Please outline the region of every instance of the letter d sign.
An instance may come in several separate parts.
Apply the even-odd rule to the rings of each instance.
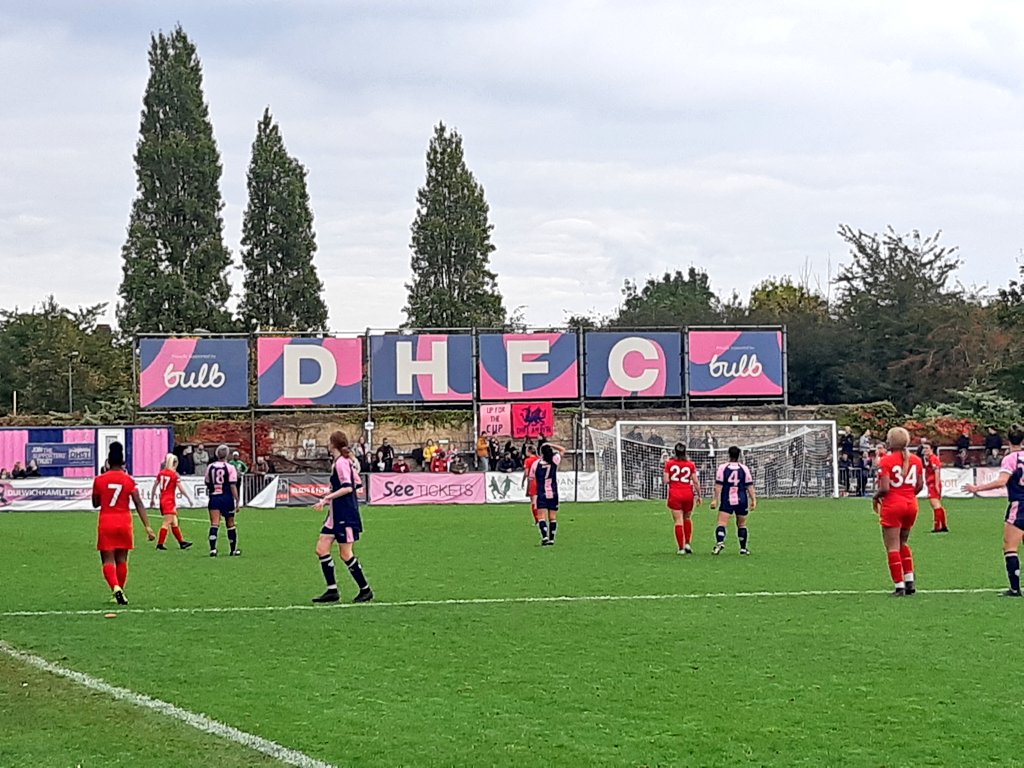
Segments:
[[[315,399],[328,395],[336,385],[338,372],[335,358],[331,351],[323,347],[303,344],[288,344],[283,349],[283,397],[288,398],[302,398]],[[302,382],[300,375],[302,360],[307,360],[317,363],[320,375],[313,382]]]

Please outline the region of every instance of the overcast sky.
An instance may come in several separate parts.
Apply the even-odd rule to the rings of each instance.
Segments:
[[[319,247],[317,258],[335,331],[394,326],[401,321],[409,270],[409,231],[431,130],[440,119],[462,132],[468,164],[486,190],[494,231],[493,265],[508,308],[523,306],[530,324],[556,324],[573,312],[611,312],[619,302],[622,282],[693,264],[709,272],[716,292],[744,296],[765,276],[809,272],[823,283],[847,257],[835,230],[840,222],[867,230],[944,230],[943,243],[961,247],[963,283],[998,287],[1016,275],[1024,242],[1024,2],[940,0],[611,1],[349,0],[106,2],[0,0],[0,66],[3,72],[0,142],[0,305],[27,308],[51,292],[65,305],[112,302],[120,281],[120,252],[135,186],[133,162],[151,33],[181,24],[198,46],[215,134],[222,154],[225,239],[237,261],[247,169],[257,119],[268,104],[279,122],[289,151],[307,165]]]

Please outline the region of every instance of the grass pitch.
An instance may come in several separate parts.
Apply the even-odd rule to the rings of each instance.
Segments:
[[[78,513],[0,514],[0,640],[74,670],[175,704],[339,766],[649,766],[702,765],[855,766],[1004,765],[1020,746],[1012,724],[1021,714],[1014,661],[1024,602],[995,597],[1003,585],[1000,501],[949,501],[951,535],[929,536],[930,511],[924,509],[913,540],[920,593],[912,598],[892,599],[878,525],[866,500],[765,501],[750,518],[752,557],[740,558],[732,528],[726,553],[712,557],[714,514],[702,506],[695,517],[695,556],[676,556],[670,515],[659,503],[565,505],[560,516],[558,545],[542,549],[525,506],[368,508],[358,553],[379,601],[367,606],[311,606],[323,583],[313,549],[321,517],[309,510],[243,511],[239,518],[241,558],[207,557],[203,511],[181,512],[194,550],[156,552],[138,536],[127,591],[132,603],[113,620],[94,545],[95,517]],[[275,764],[270,758],[0,656],[0,766],[239,766]],[[341,566],[338,580],[349,597],[356,591]]]

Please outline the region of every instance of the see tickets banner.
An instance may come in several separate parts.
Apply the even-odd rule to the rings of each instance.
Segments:
[[[450,504],[483,504],[486,500],[486,473],[471,473],[461,474],[417,472],[418,473],[374,473],[370,475],[370,503],[382,505]]]
[[[710,331],[701,330],[688,332],[688,368],[689,392],[691,396],[772,398],[783,396],[783,337],[781,331],[744,331],[740,330]]]
[[[249,402],[248,373],[248,339],[168,338],[145,338],[140,341],[140,405],[144,408],[245,408]]]

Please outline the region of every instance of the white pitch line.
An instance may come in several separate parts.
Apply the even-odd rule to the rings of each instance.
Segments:
[[[335,768],[331,764],[318,760],[303,753],[283,746],[279,744],[161,700],[120,687],[112,685],[98,678],[53,663],[39,656],[22,651],[0,639],[0,652],[24,664],[70,680],[84,687],[110,696],[138,707],[154,711],[182,722],[200,731],[215,735],[276,759],[284,764],[301,768]]]
[[[380,610],[384,608],[480,605],[532,604],[647,601],[722,599],[735,598],[769,598],[847,596],[868,596],[888,594],[886,590],[805,590],[801,591],[764,591],[614,595],[582,595],[475,598],[457,598],[438,600],[410,600],[365,604],[341,603],[329,606],[317,606],[310,604],[275,606],[232,606],[117,609],[113,606],[105,609],[71,610],[8,611],[0,613],[0,617],[89,616],[104,614],[113,610],[121,614],[171,614],[236,613],[301,611],[320,611],[325,612],[342,609]],[[919,590],[918,595],[948,595],[994,593],[999,589],[994,588],[959,588]]]

